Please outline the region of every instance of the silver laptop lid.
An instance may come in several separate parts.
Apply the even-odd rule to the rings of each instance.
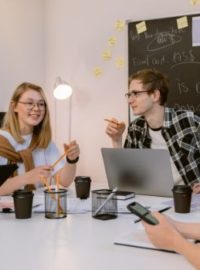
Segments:
[[[167,150],[155,149],[126,149],[122,148],[118,149],[112,148],[101,148],[106,173],[108,181],[109,188],[113,189],[113,188],[117,186],[119,190],[130,191],[140,194],[157,196],[172,197],[172,188],[174,184],[171,168],[169,152]]]

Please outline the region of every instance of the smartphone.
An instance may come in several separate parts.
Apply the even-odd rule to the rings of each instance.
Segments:
[[[159,223],[157,219],[153,216],[149,210],[140,204],[136,202],[134,202],[127,205],[127,207],[132,213],[136,215],[143,220],[149,224],[154,225],[158,224]]]

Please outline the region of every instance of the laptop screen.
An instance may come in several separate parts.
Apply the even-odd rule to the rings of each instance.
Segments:
[[[174,183],[171,169],[169,151],[162,149],[126,149],[122,148],[118,149],[114,148],[101,148],[106,173],[109,187],[112,189],[117,186],[119,190],[130,191],[140,194],[157,196],[172,197],[172,190]]]

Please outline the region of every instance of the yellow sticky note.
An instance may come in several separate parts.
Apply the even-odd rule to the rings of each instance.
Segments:
[[[108,44],[111,48],[112,47],[116,44],[116,40],[118,40],[114,37],[110,37],[108,40]]]
[[[115,29],[119,31],[123,31],[125,27],[125,22],[121,20],[117,20],[115,24]]]
[[[200,0],[192,0],[190,1],[192,5],[195,5],[200,4]]]
[[[116,60],[116,67],[119,68],[123,68],[125,64],[125,61],[123,57],[118,57]]]
[[[104,51],[102,54],[102,58],[107,61],[111,59],[112,57],[111,52],[108,50]]]
[[[141,22],[136,24],[136,29],[138,34],[145,32],[147,30],[146,23],[147,22],[143,21]]]
[[[101,76],[103,72],[101,68],[100,67],[96,67],[95,69],[94,67],[94,75],[97,77]]]
[[[186,16],[182,17],[181,17],[177,19],[177,28],[180,29],[187,27],[188,27],[188,20]]]

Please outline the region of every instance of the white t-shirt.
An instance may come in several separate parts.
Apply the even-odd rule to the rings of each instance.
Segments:
[[[50,165],[54,163],[60,156],[59,150],[53,142],[51,142],[46,149],[35,149],[32,153],[34,163],[35,167],[45,165]],[[20,144],[15,140],[9,132],[2,130],[0,130],[0,135],[5,136],[3,137],[7,138],[10,143],[14,148],[16,151],[20,151],[26,149],[27,149],[31,142],[32,136],[32,134],[27,135],[23,136],[24,140],[24,143]],[[53,175],[62,168],[65,164],[65,160],[61,160],[55,167],[52,173],[52,175]],[[23,163],[17,163],[18,167],[18,175],[25,173],[25,168]],[[8,160],[5,158],[0,156],[0,165],[8,164]]]
[[[149,133],[151,137],[152,141],[151,146],[152,149],[168,149],[166,142],[163,137],[161,133],[161,130],[156,130],[156,131],[149,128]],[[184,184],[184,183],[173,161],[170,155],[170,162],[172,171],[173,179],[175,184]]]

